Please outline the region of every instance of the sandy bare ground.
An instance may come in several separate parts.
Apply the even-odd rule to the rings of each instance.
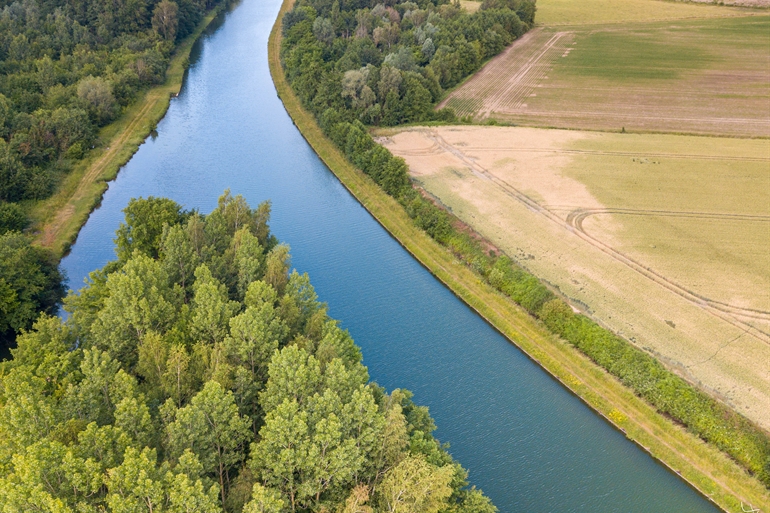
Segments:
[[[770,430],[770,289],[770,181],[753,196],[749,189],[741,202],[726,202],[717,192],[745,173],[761,173],[770,166],[770,142],[716,139],[716,144],[691,144],[701,138],[684,138],[678,146],[676,136],[630,136],[668,138],[620,148],[609,139],[620,135],[571,131],[492,127],[446,127],[430,129],[414,129],[389,135],[381,140],[393,153],[406,159],[413,177],[459,217],[538,276],[552,284],[576,306],[616,332],[654,354],[680,374],[711,391]],[[691,202],[674,201],[691,180],[686,173],[686,165],[710,170],[720,186],[701,195],[694,187]],[[631,181],[628,191],[613,189],[604,195],[595,193],[605,180],[601,175],[603,166]],[[672,192],[657,192],[658,174],[684,168],[682,180],[671,179]],[[701,247],[703,240],[715,248],[715,257]],[[722,233],[727,238],[722,246],[712,241]],[[756,260],[742,269],[738,263],[750,260]],[[596,168],[597,176],[582,177]]]

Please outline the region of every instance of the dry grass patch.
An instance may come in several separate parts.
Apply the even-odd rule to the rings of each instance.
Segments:
[[[743,10],[713,4],[718,2],[705,1],[696,3],[659,0],[539,0],[537,4],[537,13],[536,20],[539,25],[570,25],[638,22],[721,17],[744,14]],[[767,0],[747,0],[752,1],[767,2]]]
[[[392,132],[382,141],[392,152],[405,158],[415,179],[458,216],[536,275],[557,287],[573,303],[608,327],[656,355],[682,375],[716,393],[766,428],[770,428],[770,327],[770,221],[770,140],[718,139],[668,135],[631,135],[498,127],[444,127]]]

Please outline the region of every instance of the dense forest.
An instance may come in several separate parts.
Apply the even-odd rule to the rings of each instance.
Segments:
[[[328,123],[355,120],[374,125],[395,125],[409,122],[454,119],[454,114],[449,110],[434,111],[433,107],[446,90],[477,70],[484,60],[496,54],[531,27],[534,21],[535,3],[530,0],[486,0],[477,13],[471,15],[462,10],[458,4],[439,0],[402,1],[398,0],[300,0],[283,19],[283,39],[281,57],[289,83],[306,106]]]
[[[38,311],[50,312],[62,296],[61,276],[56,268],[54,256],[40,249],[31,247],[29,238],[18,235],[30,224],[26,212],[32,201],[48,197],[64,175],[98,143],[98,129],[111,122],[147,88],[164,81],[168,62],[177,41],[194,31],[206,11],[227,0],[14,0],[0,0],[0,238],[0,345],[10,344],[19,328],[29,328]]]
[[[306,275],[291,272],[289,248],[269,233],[270,203],[251,209],[242,198],[225,193],[209,216],[186,211],[169,199],[151,198],[130,201],[116,239],[118,259],[92,274],[83,290],[66,298],[67,321],[44,315],[20,337],[12,359],[0,364],[0,507],[5,512],[51,511],[56,512],[333,512],[492,513],[496,510],[481,492],[467,486],[466,473],[431,435],[435,427],[427,409],[413,403],[409,392],[397,389],[389,393],[370,381],[359,349],[320,303]]]

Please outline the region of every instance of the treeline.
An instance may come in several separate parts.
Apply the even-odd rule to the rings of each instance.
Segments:
[[[690,431],[728,454],[770,488],[770,441],[764,432],[745,418],[666,369],[655,358],[582,315],[573,313],[572,309],[537,279],[503,255],[487,254],[477,240],[458,228],[450,215],[423,197],[412,185],[405,162],[374,141],[363,124],[340,121],[326,112],[318,122],[326,134],[344,153],[350,162],[367,174],[386,192],[398,200],[415,224],[437,241],[448,248],[491,285],[511,298],[555,333],[572,344],[667,416],[682,424]]]
[[[281,57],[287,79],[304,104],[318,116],[329,110],[341,120],[352,122],[357,120],[372,125],[394,125],[411,122],[455,119],[451,110],[434,111],[433,106],[444,95],[444,90],[455,85],[478,69],[484,60],[498,53],[533,25],[536,4],[531,0],[487,0],[476,14],[468,14],[457,4],[439,0],[402,1],[398,0],[299,0],[292,11],[283,16]]]
[[[90,275],[87,287],[65,299],[68,321],[42,315],[31,330],[20,335],[12,360],[0,364],[0,507],[3,511],[112,512],[336,512],[492,513],[496,510],[480,491],[467,487],[466,473],[431,435],[436,426],[425,408],[414,404],[408,391],[387,392],[369,380],[359,349],[318,300],[306,274],[290,273],[290,250],[269,233],[269,203],[251,209],[240,196],[225,194],[210,215],[184,211],[173,201],[153,197],[130,201],[116,240],[118,259]]]
[[[518,18],[517,27],[527,28],[534,14],[534,4],[504,0],[485,0],[479,13],[472,15],[462,14],[454,5],[396,4],[390,25],[384,18],[380,27],[391,27],[400,18],[398,37],[390,47],[379,38],[369,38],[368,21],[372,11],[391,13],[388,7],[356,8],[355,24],[331,25],[349,28],[337,31],[326,47],[317,29],[311,36],[307,27],[325,24],[324,19],[339,19],[337,3],[327,9],[303,0],[284,18],[281,54],[289,82],[306,108],[315,113],[319,126],[350,161],[399,202],[417,226],[448,248],[491,285],[511,298],[556,334],[568,341],[667,416],[683,425],[693,433],[725,452],[770,488],[770,441],[763,431],[746,419],[666,369],[653,357],[584,316],[576,313],[537,279],[503,255],[487,254],[477,240],[458,228],[450,215],[423,197],[412,185],[405,162],[375,142],[369,133],[366,124],[394,125],[406,122],[451,119],[452,113],[431,110],[443,87],[451,86],[476,68],[481,59],[500,50],[483,42],[507,26],[502,23],[487,29],[489,21]],[[453,69],[453,73],[438,73],[439,66],[431,59],[420,62],[416,35],[428,25],[406,21],[421,9],[429,13],[423,22],[439,28],[433,33],[443,46],[442,54],[451,53],[456,56],[454,63],[467,63]],[[477,50],[467,61],[462,58],[466,42]],[[414,62],[419,68],[408,71],[391,63]],[[388,89],[391,74],[397,76],[398,92]],[[371,48],[371,53],[359,52],[359,48]],[[396,105],[399,115],[391,115]],[[516,34],[506,31],[511,38]]]
[[[17,0],[0,0],[0,238],[0,339],[0,349],[12,344],[18,329],[29,329],[40,311],[52,314],[63,295],[62,276],[56,267],[54,254],[31,245],[31,237],[19,235],[29,226],[27,211],[35,201],[50,195],[63,175],[97,143],[98,129],[112,121],[146,88],[164,81],[169,59],[177,41],[193,32],[207,11],[229,0]]]
[[[168,63],[176,41],[191,33],[203,18],[204,14],[222,0],[18,0],[12,1],[0,1],[0,233],[23,229],[27,223],[23,209],[15,202],[45,198],[51,194],[61,176],[96,144],[97,130],[114,119],[147,87],[163,82]]]

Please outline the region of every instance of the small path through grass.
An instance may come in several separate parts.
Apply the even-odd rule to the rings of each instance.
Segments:
[[[57,193],[49,199],[38,202],[32,209],[32,216],[37,234],[36,243],[52,250],[61,258],[75,239],[80,229],[84,225],[93,209],[97,207],[107,187],[107,182],[115,178],[120,168],[127,163],[165,114],[172,98],[179,93],[192,46],[213,19],[217,16],[219,9],[215,9],[207,15],[194,32],[178,45],[170,61],[164,83],[148,90],[115,121],[100,131],[100,137],[104,142],[103,148],[93,150],[90,156],[76,164],[75,168],[63,181]]]

